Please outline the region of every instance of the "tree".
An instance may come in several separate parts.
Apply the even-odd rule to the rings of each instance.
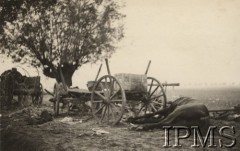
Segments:
[[[4,30],[3,29],[7,20],[7,22],[12,22],[17,19],[18,14],[22,14],[22,16],[25,16],[30,8],[31,7],[36,8],[34,9],[44,10],[53,5],[56,3],[56,0],[47,0],[49,1],[41,0],[1,0],[0,3],[0,34],[2,34]]]
[[[56,4],[43,11],[42,10],[31,7],[25,16],[19,14],[16,20],[11,23],[7,22],[5,27],[3,36],[1,38],[3,42],[4,49],[1,49],[1,52],[12,58],[14,62],[28,63],[35,67],[42,67],[44,75],[55,79],[59,82],[61,81],[60,74],[60,68],[67,85],[71,87],[72,83],[71,79],[74,73],[80,66],[89,62],[94,62],[103,57],[110,57],[113,52],[115,51],[117,42],[123,38],[123,28],[122,19],[124,16],[119,11],[121,7],[116,1],[104,0],[106,1],[80,0],[59,0]]]

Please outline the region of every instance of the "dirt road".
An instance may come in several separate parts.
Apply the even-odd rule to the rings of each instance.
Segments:
[[[201,150],[204,148],[193,148],[189,147],[193,144],[193,134],[187,139],[181,139],[179,143],[183,146],[179,148],[164,148],[165,136],[164,130],[160,129],[144,132],[129,130],[128,124],[121,124],[117,127],[102,126],[97,124],[90,114],[86,113],[85,115],[75,115],[68,117],[65,113],[61,117],[55,118],[51,121],[41,124],[36,124],[29,122],[29,117],[32,117],[37,116],[44,110],[52,113],[52,109],[49,103],[45,103],[45,105],[38,107],[28,107],[12,111],[2,111],[1,122],[1,150],[7,150],[5,151],[14,150],[18,151],[20,150],[29,151],[40,150],[58,151],[65,150],[69,151],[94,150],[107,150],[111,151],[118,150],[141,150],[145,151],[160,150]],[[212,119],[211,123],[219,128],[225,125],[234,126],[237,132],[234,136],[237,138],[237,144],[230,150],[238,150],[240,147],[240,124],[236,122],[218,121]],[[217,146],[216,148],[205,148],[205,150],[228,150],[225,148],[220,148],[218,142],[220,138],[228,144],[229,139],[224,138],[218,134],[218,131],[216,130],[214,141]],[[170,131],[170,145],[174,145],[174,131]]]

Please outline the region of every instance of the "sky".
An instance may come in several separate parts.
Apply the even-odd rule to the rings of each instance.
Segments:
[[[109,61],[112,74],[121,73],[127,73],[144,74],[149,60],[152,60],[148,75],[156,78],[162,82],[178,82],[183,86],[200,86],[232,84],[240,85],[240,0],[147,0],[125,0],[125,6],[122,11],[126,14],[125,23],[125,38],[120,42],[116,52]],[[82,88],[86,88],[87,81],[94,80],[100,64],[104,64],[102,70],[101,75],[107,74],[106,67],[104,62],[99,61],[97,64],[92,64],[84,65],[76,71],[73,77],[73,85]],[[7,69],[16,66],[16,64],[12,64],[8,59],[4,59],[4,62],[1,62],[0,73]],[[45,88],[52,88],[54,80],[42,76],[42,82]],[[29,68],[25,65],[20,65],[30,72],[32,76],[37,75],[36,69]]]

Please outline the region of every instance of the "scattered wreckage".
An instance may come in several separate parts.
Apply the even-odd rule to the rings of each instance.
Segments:
[[[128,74],[122,73],[112,76],[109,67],[108,60],[106,60],[106,65],[108,74],[98,78],[101,71],[102,64],[99,69],[95,81],[89,81],[87,84],[89,91],[83,91],[77,88],[68,88],[66,85],[61,71],[60,75],[62,82],[55,85],[53,93],[46,91],[54,97],[49,100],[53,103],[55,116],[60,114],[60,103],[67,105],[69,113],[71,105],[82,105],[82,109],[90,109],[94,117],[99,123],[113,125],[118,124],[122,119],[130,123],[139,124],[144,124],[140,126],[144,129],[150,129],[160,125],[173,124],[177,122],[177,120],[196,120],[202,123],[208,123],[209,118],[220,119],[227,119],[228,117],[235,119],[240,119],[240,105],[230,109],[212,110],[207,110],[206,106],[201,103],[197,103],[192,99],[186,97],[177,99],[173,102],[167,102],[166,91],[167,86],[179,86],[179,83],[161,83],[155,78],[146,76],[147,75],[151,62],[151,60],[148,65],[145,74],[140,75],[136,74]],[[23,75],[15,68],[3,72],[0,77],[0,94],[1,106],[9,106],[17,98],[17,102],[24,100],[26,96],[30,96],[34,105],[41,105],[43,98],[43,90],[42,85],[40,82],[40,76],[31,77],[29,76]],[[130,111],[132,114],[131,118],[124,116],[125,113]],[[84,104],[90,100],[90,106]],[[232,113],[237,113],[231,117]]]
[[[24,69],[24,71],[29,75],[22,75],[18,70],[17,72],[17,68],[13,68],[10,70],[8,70],[4,72],[0,75],[0,94],[1,106],[5,106],[9,107],[13,102],[16,102],[16,96],[17,98],[17,102],[20,103],[25,100],[27,96],[30,96],[34,105],[39,105],[42,103],[43,97],[43,88],[41,83],[40,82],[40,75],[31,77],[28,72]]]
[[[137,117],[132,117],[128,119],[128,122],[135,124],[139,124],[138,125],[134,125],[133,129],[140,130],[147,130],[155,128],[160,128],[163,126],[167,126],[172,125],[170,126],[177,125],[186,125],[192,126],[192,124],[197,125],[204,127],[208,127],[210,123],[210,119],[209,112],[206,106],[202,103],[197,101],[197,100],[187,97],[181,97],[176,100],[172,102],[168,102],[169,105],[165,108],[153,113]]]
[[[119,123],[127,109],[132,111],[134,114],[134,116],[140,116],[156,112],[163,108],[166,108],[167,103],[166,90],[166,86],[179,86],[179,83],[161,83],[155,78],[147,76],[151,61],[149,61],[145,74],[137,75],[139,74],[129,74],[121,73],[114,76],[111,74],[107,58],[106,61],[106,65],[108,74],[98,78],[101,70],[102,64],[100,67],[96,76],[95,81],[89,81],[87,84],[89,90],[88,92],[84,92],[77,88],[70,88],[66,86],[62,73],[60,70],[61,83],[58,83],[55,85],[53,94],[46,90],[50,94],[55,97],[49,100],[53,103],[55,115],[59,114],[60,103],[66,104],[69,110],[71,104],[84,104],[86,101],[91,100],[90,105],[92,113],[95,119],[100,123],[112,125]]]
[[[240,122],[240,104],[237,105],[232,108],[226,109],[222,109],[208,110],[208,109],[204,104],[199,101],[198,100],[187,97],[181,97],[176,100],[172,102],[168,102],[168,107],[162,109],[156,112],[142,116],[136,117],[132,117],[128,118],[128,122],[130,123],[137,124],[132,126],[132,129],[139,130],[147,130],[155,128],[159,128],[163,126],[183,125],[188,126],[196,125],[207,128],[210,124],[210,119],[221,120],[233,121]]]
[[[239,121],[240,123],[240,104],[237,105],[231,108],[225,109],[217,109],[209,110],[210,114],[210,117],[215,119],[218,120],[232,120]]]
[[[195,121],[205,124],[209,124],[209,119],[213,112],[216,114],[221,111],[230,111],[228,110],[208,110],[204,104],[193,99],[185,97],[177,99],[173,102],[167,102],[166,91],[167,86],[179,86],[179,83],[161,83],[155,78],[146,76],[147,75],[151,62],[151,60],[148,65],[145,74],[140,75],[136,74],[127,74],[123,73],[112,75],[109,66],[107,59],[105,60],[108,74],[98,78],[102,65],[100,67],[96,76],[95,81],[89,81],[87,84],[89,91],[83,91],[77,88],[70,88],[66,86],[61,70],[60,75],[62,82],[55,85],[53,94],[46,90],[50,94],[52,94],[53,98],[49,100],[53,103],[55,115],[59,115],[60,111],[60,103],[67,105],[69,113],[71,104],[83,104],[83,109],[90,108],[94,117],[98,122],[103,124],[114,125],[120,122],[123,118],[125,112],[129,111],[133,112],[132,117],[124,120],[128,122],[137,124],[147,124],[146,129],[150,129],[165,124],[174,124],[176,120]],[[90,100],[91,101],[89,106],[84,103]],[[239,107],[235,107],[235,109],[239,111]]]

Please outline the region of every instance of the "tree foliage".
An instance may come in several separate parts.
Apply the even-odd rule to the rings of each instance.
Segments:
[[[18,14],[22,14],[22,16],[25,16],[30,8],[31,7],[38,9],[44,10],[53,5],[56,3],[56,0],[19,0],[1,0],[0,3],[0,34],[2,34],[3,30],[4,25],[5,27],[6,22],[12,22],[17,19],[18,15]]]
[[[103,57],[110,57],[115,50],[117,42],[123,38],[123,29],[122,18],[125,16],[118,12],[121,7],[116,1],[105,0],[101,2],[90,0],[59,0],[56,4],[51,6],[44,10],[42,9],[37,9],[34,7],[30,7],[26,15],[19,14],[14,22],[7,22],[4,28],[4,33],[1,38],[3,43],[4,49],[1,49],[1,53],[7,54],[10,57],[16,62],[28,63],[36,67],[42,67],[45,75],[49,77],[59,79],[59,73],[58,69],[60,68],[64,71],[68,72],[68,76],[72,77],[75,70],[82,65],[89,62],[93,62]]]

